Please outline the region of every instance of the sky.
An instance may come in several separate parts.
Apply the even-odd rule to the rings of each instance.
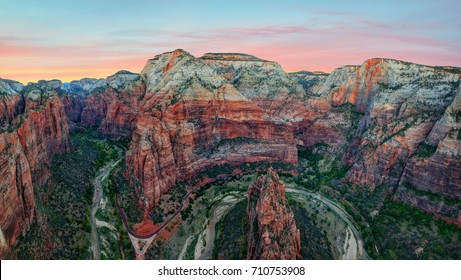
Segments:
[[[68,81],[85,77],[106,77],[122,69],[134,72],[140,72],[149,58],[161,53],[181,48],[198,57],[207,52],[235,52],[251,54],[263,59],[276,61],[288,72],[305,70],[329,72],[344,65],[359,65],[369,58],[384,57],[431,65],[461,66],[461,0],[437,0],[335,1],[307,0],[303,1],[287,0],[222,1],[136,0],[0,0],[0,77],[26,82],[55,78]]]

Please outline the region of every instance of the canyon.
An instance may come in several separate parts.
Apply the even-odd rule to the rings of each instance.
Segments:
[[[394,199],[419,209],[455,225],[461,226],[461,69],[453,67],[433,67],[389,59],[369,59],[361,65],[340,67],[331,73],[307,72],[286,73],[278,63],[260,59],[250,55],[233,53],[209,53],[197,58],[182,49],[158,55],[148,61],[140,74],[120,71],[104,79],[84,79],[67,83],[56,80],[25,84],[0,78],[0,228],[0,258],[6,258],[20,235],[24,235],[35,216],[34,190],[39,189],[50,180],[50,166],[53,155],[72,150],[69,132],[93,128],[108,139],[129,141],[125,157],[124,176],[135,194],[137,205],[142,210],[144,219],[159,205],[162,196],[182,183],[199,178],[203,181],[224,174],[233,175],[267,170],[268,165],[273,169],[250,186],[250,190],[270,185],[275,193],[283,189],[275,171],[300,177],[308,183],[309,177],[303,177],[299,154],[304,149],[321,154],[320,160],[327,168],[345,171],[336,184],[346,187],[363,188],[371,191],[384,186],[386,193]],[[289,227],[292,244],[299,244],[295,225]],[[287,258],[296,258],[296,249],[282,254]],[[291,212],[282,205],[280,213],[289,218]],[[276,258],[273,249],[265,258]],[[255,219],[258,213],[250,210],[249,215]]]

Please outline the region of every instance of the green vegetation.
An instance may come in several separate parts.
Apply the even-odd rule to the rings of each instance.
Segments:
[[[248,217],[246,213],[247,204],[247,200],[242,200],[235,205],[216,225],[216,237],[213,252],[213,259],[246,259],[247,249],[247,236],[249,228],[248,223]],[[319,229],[312,220],[312,216],[308,213],[299,202],[289,199],[290,206],[292,209],[297,226],[301,234],[301,253],[302,259],[334,259],[330,248],[330,244],[324,232]],[[227,226],[232,224],[232,227]]]
[[[456,122],[460,122],[461,120],[461,110],[459,110],[452,113],[452,114],[456,121]]]
[[[95,170],[94,162],[98,156],[98,151],[90,142],[81,137],[72,137],[72,142],[75,148],[70,152],[55,155],[52,160],[51,167],[52,176],[49,184],[34,188],[36,205],[36,212],[37,218],[29,231],[18,241],[15,249],[19,259],[33,259],[37,258],[50,259],[90,259],[90,236],[89,209],[92,200],[93,190],[91,180]],[[46,236],[47,244],[40,241]],[[35,255],[38,250],[42,254]]]
[[[172,106],[176,104],[181,100],[181,96],[178,96],[178,94],[173,94],[170,100],[170,106]]]
[[[432,156],[436,151],[437,150],[437,146],[433,146],[424,142],[422,143],[421,143],[418,149],[415,153],[414,156],[420,158],[428,158]]]
[[[0,129],[0,133],[2,133],[6,131],[9,133],[12,133],[21,127],[24,121],[24,117],[28,118],[27,117],[27,113],[24,113],[17,116],[12,120],[8,121],[9,120],[5,120],[5,122]]]
[[[300,232],[301,242],[301,248],[300,252],[302,259],[309,260],[332,259],[334,258],[330,249],[331,245],[327,238],[326,233],[321,231],[313,222],[312,217],[301,204],[293,200],[289,200],[291,208],[293,212],[295,221],[298,228]]]
[[[431,66],[435,69],[444,71],[450,73],[457,74],[461,74],[461,68],[455,67],[438,66]]]
[[[195,255],[195,248],[199,240],[199,236],[198,234],[194,236],[191,242],[187,248],[185,256],[185,259],[192,260],[194,259]]]
[[[73,148],[71,152],[57,154],[52,158],[51,169],[51,179],[47,185],[35,188],[36,218],[24,237],[20,237],[14,250],[18,259],[90,259],[92,256],[90,248],[90,238],[91,228],[89,220],[94,187],[92,183],[96,170],[106,162],[117,157],[117,150],[112,146],[116,144],[123,148],[127,143],[99,140],[96,131],[80,131],[70,135]],[[108,221],[117,228],[117,233],[105,227],[98,227],[98,233],[102,236],[101,245],[102,253],[100,258],[113,259],[125,258],[134,259],[134,253],[126,231],[115,208],[114,198],[116,191],[122,194],[125,205],[133,205],[132,191],[127,189],[127,183],[124,179],[120,164],[103,184],[104,196],[107,200],[104,210],[98,209],[97,218]],[[137,207],[130,208],[126,207],[128,213],[135,212]]]
[[[392,202],[387,200],[379,215],[369,224],[377,242],[378,253],[373,254],[375,258],[384,259],[461,259],[461,229],[453,225],[448,224],[442,220],[436,219],[420,210],[407,205],[399,201]]]
[[[332,112],[338,113],[342,113],[342,118],[347,122],[343,123],[337,123],[336,128],[340,130],[342,135],[346,135],[346,140],[349,142],[356,136],[355,133],[358,127],[359,122],[361,118],[362,118],[364,114],[356,110],[356,105],[348,102],[336,107],[332,107]]]
[[[454,206],[458,205],[461,206],[461,200],[460,200],[456,198],[451,198],[451,199],[443,195],[429,191],[421,190],[419,189],[407,182],[402,182],[401,187],[406,191],[411,193],[416,196],[429,198],[428,199],[431,201],[441,204],[449,206]]]
[[[403,128],[399,129],[398,131],[388,135],[381,141],[381,145],[386,142],[398,135],[399,136],[403,136],[405,135],[405,131],[409,129],[416,121],[416,118],[413,118],[413,121],[404,124]],[[384,127],[383,128],[384,130]],[[387,130],[387,127],[386,128]]]
[[[104,93],[106,91],[106,87],[100,86],[101,87],[97,87],[90,91],[89,94],[90,95],[94,95]]]
[[[328,155],[328,147],[322,142],[311,147],[299,149],[300,173],[293,181],[299,185],[311,191],[317,192],[339,203],[353,219],[355,224],[364,238],[366,250],[371,257],[377,259],[461,259],[461,247],[460,243],[461,233],[460,229],[408,205],[398,200],[393,199],[392,195],[394,191],[391,187],[384,185],[373,187],[361,187],[342,181],[347,172],[347,167],[343,166],[339,159],[332,160]],[[449,206],[461,205],[460,201],[456,199],[449,199],[438,194],[420,190],[404,182],[400,188],[417,196],[426,197],[431,201]],[[435,152],[437,147],[423,142],[414,156],[425,158],[432,156]],[[397,170],[403,168],[396,166]]]
[[[237,203],[216,225],[216,236],[213,251],[213,259],[228,259],[232,260],[245,259],[247,258],[247,237],[246,235],[249,229],[248,226],[248,219],[246,212],[247,201],[244,200]]]
[[[123,174],[125,163],[123,160],[107,180],[107,184],[104,189],[105,196],[109,199],[109,205],[113,212],[109,219],[113,222],[117,230],[117,234],[120,254],[126,259],[134,259],[135,256],[131,242],[128,237],[128,233],[124,227],[119,214],[115,207],[115,193],[118,193],[121,198],[120,206],[123,208],[127,217],[130,222],[136,221],[142,217],[142,212],[137,203],[137,199],[132,188],[130,188]]]
[[[326,157],[324,156],[327,152],[328,145],[322,142],[323,143],[318,143],[311,147],[304,147],[298,146],[298,156],[301,168],[300,173],[294,180],[298,185],[312,191],[319,191],[321,186],[329,184],[332,180],[338,180],[344,178],[350,167],[343,164],[339,158]]]
[[[185,249],[184,259],[190,259],[194,257],[195,246],[199,240],[199,235],[202,234],[206,224],[206,220],[215,205],[221,202],[224,197],[229,196],[237,199],[246,194],[248,185],[254,180],[255,175],[236,175],[204,186],[196,190],[192,196],[188,199],[185,209],[181,212],[181,220],[177,230],[167,242],[163,241],[150,248],[146,255],[146,259],[156,258],[165,259],[177,259],[180,253],[184,247],[187,239],[189,239],[188,245]],[[162,196],[159,202],[159,207],[155,207],[151,216],[158,219],[158,223],[164,220],[174,212],[179,206],[181,200],[189,187],[183,183],[179,183],[176,187],[169,190],[166,194]],[[191,186],[195,185],[190,182]]]

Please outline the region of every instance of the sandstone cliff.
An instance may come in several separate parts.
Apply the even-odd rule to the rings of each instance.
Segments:
[[[263,161],[296,164],[295,144],[308,147],[320,143],[327,143],[329,156],[342,158],[343,163],[351,167],[345,179],[355,184],[376,186],[384,183],[397,191],[411,185],[450,198],[459,198],[459,155],[453,152],[459,143],[457,136],[458,125],[447,123],[450,115],[456,116],[455,96],[458,90],[460,75],[456,68],[432,67],[388,59],[371,59],[358,66],[345,66],[337,69],[330,74],[303,71],[287,75],[277,63],[260,59],[251,55],[232,53],[208,53],[198,59],[181,50],[159,55],[149,61],[140,75],[122,71],[106,79],[85,79],[69,83],[64,89],[75,94],[68,94],[62,99],[71,122],[81,118],[81,126],[97,127],[101,133],[115,137],[131,137],[132,141],[127,156],[127,173],[143,204],[152,207],[163,192],[175,185],[177,181],[189,178],[210,167],[228,164],[236,166],[249,161]],[[428,145],[432,148],[444,143],[432,157],[423,159],[416,155]],[[440,170],[435,174],[429,170]]]
[[[427,137],[419,146],[415,153],[406,163],[398,187],[398,194],[401,199],[413,206],[420,208],[429,213],[434,214],[448,221],[461,226],[461,88],[460,88],[453,102],[448,106],[443,115],[432,127]]]
[[[285,197],[285,185],[279,178],[276,172],[271,167],[266,174],[258,177],[254,183],[248,187],[248,197],[247,214],[249,219],[248,248],[248,259],[259,259],[263,260],[284,259],[294,260],[299,256],[301,247],[300,240],[300,233],[296,226],[292,212]]]
[[[161,194],[173,186],[177,181],[192,177],[211,167],[226,164],[237,166],[247,162],[267,161],[295,165],[297,161],[297,154],[291,126],[273,119],[236,89],[204,62],[181,50],[157,56],[148,62],[141,74],[147,89],[127,156],[127,172],[147,210],[156,204]]]
[[[250,55],[226,53],[219,54],[209,53],[204,55],[201,59],[229,82],[244,96],[252,101],[271,115],[289,122],[296,122],[305,119],[310,115],[309,102],[302,86],[290,77],[277,62],[263,60]]]
[[[459,223],[459,208],[452,205],[448,206],[442,200],[459,199],[461,194],[459,144],[458,132],[460,118],[456,117],[459,111],[459,94],[460,72],[453,68],[432,67],[388,59],[371,59],[359,66],[345,66],[334,71],[323,81],[311,87],[311,99],[326,100],[331,104],[331,108],[305,127],[303,132],[298,135],[300,141],[306,146],[321,142],[328,143],[332,153],[344,154],[342,158],[344,163],[351,166],[346,178],[352,183],[365,186],[389,185],[405,201],[428,212],[443,216],[448,220]],[[432,194],[440,195],[439,201],[432,201],[428,197]],[[421,201],[421,191],[428,192]]]
[[[10,92],[11,96],[1,96],[2,103],[16,113],[12,115],[3,115],[1,119],[2,123],[9,123],[0,134],[0,189],[0,258],[5,257],[19,235],[27,230],[34,216],[34,193],[33,188],[44,184],[50,176],[50,165],[51,157],[54,153],[69,150],[68,125],[63,105],[51,85],[43,82],[27,86],[24,90],[18,87],[19,91]],[[24,101],[17,103],[17,99]]]

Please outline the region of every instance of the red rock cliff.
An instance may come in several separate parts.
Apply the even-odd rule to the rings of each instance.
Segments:
[[[283,259],[294,260],[299,256],[301,247],[300,242],[300,233],[296,226],[292,212],[285,197],[285,185],[279,178],[276,172],[271,167],[266,174],[258,177],[254,183],[248,187],[248,198],[247,213],[249,220],[250,229],[248,235],[248,259],[259,259],[264,260]]]
[[[297,161],[297,154],[291,126],[287,124],[273,119],[252,102],[240,94],[236,89],[204,63],[181,50],[161,55],[149,61],[141,74],[146,83],[147,91],[142,104],[142,110],[137,118],[136,126],[126,160],[128,174],[132,183],[136,188],[143,205],[147,210],[157,203],[161,194],[173,186],[177,181],[192,177],[207,169],[221,164],[240,165],[246,162],[254,162],[258,161],[277,162],[295,165]]]
[[[17,116],[10,127],[0,134],[0,243],[0,258],[4,258],[7,254],[12,245],[14,245],[18,236],[26,231],[34,217],[34,187],[38,187],[46,182],[50,175],[50,165],[51,157],[54,153],[69,150],[69,133],[68,124],[63,105],[56,94],[33,91],[25,94],[25,112]]]

